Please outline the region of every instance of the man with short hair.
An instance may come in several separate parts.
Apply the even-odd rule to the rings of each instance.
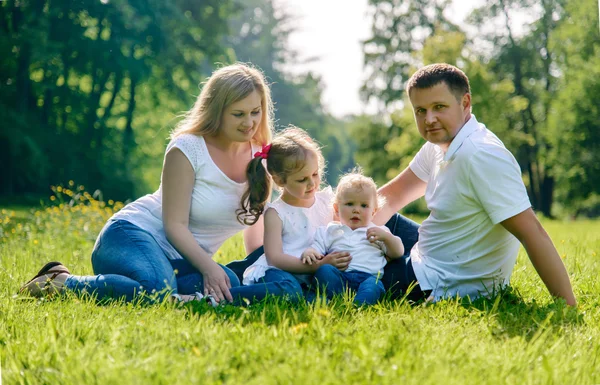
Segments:
[[[434,300],[456,296],[474,298],[491,295],[508,284],[517,257],[520,241],[551,295],[564,299],[568,305],[576,306],[576,302],[568,275],[555,247],[532,210],[517,162],[500,140],[471,114],[471,96],[468,78],[459,68],[446,64],[432,64],[417,71],[407,83],[407,93],[413,108],[415,120],[421,136],[427,140],[408,167],[379,190],[387,201],[373,221],[380,226],[407,204],[423,196],[431,213],[419,229],[419,237],[408,258],[390,265],[383,276],[396,282],[387,282],[388,286],[397,284],[403,292],[418,282],[413,292]]]

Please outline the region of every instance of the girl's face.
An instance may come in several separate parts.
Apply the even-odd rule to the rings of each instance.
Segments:
[[[376,208],[376,198],[373,193],[364,189],[348,188],[338,196],[334,205],[334,210],[338,213],[341,223],[349,227],[353,230],[358,228],[365,227],[371,222]]]
[[[319,188],[321,182],[318,155],[312,151],[307,157],[305,164],[301,169],[287,176],[285,183],[277,178],[274,178],[275,182],[283,188],[282,200],[287,203],[293,206],[310,207],[314,202],[314,197]]]
[[[224,109],[221,122],[220,128],[217,136],[233,142],[246,142],[251,140],[257,132],[263,113],[261,106],[261,94],[255,90],[245,98],[229,105]]]

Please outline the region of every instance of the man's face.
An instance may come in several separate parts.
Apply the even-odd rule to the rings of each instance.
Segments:
[[[443,81],[442,82],[432,87],[425,89],[412,89],[409,95],[418,129],[422,137],[428,141],[437,145],[446,150],[463,125],[470,119],[470,113],[471,99],[470,94],[465,93],[459,101]]]

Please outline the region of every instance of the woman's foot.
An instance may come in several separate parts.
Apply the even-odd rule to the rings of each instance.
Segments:
[[[181,294],[177,294],[173,296],[178,302],[181,302],[186,303],[192,301],[204,301],[208,303],[214,307],[216,307],[220,304],[210,295],[206,295],[206,296],[199,292],[194,293],[196,294],[191,295]]]
[[[19,288],[19,293],[36,297],[43,297],[52,296],[63,291],[66,278],[70,275],[69,271],[64,265],[59,262],[49,262],[38,272],[36,276]]]

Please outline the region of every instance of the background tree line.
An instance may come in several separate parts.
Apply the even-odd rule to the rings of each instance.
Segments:
[[[331,170],[347,169],[353,162],[350,140],[341,130],[333,129],[337,121],[324,112],[321,103],[321,80],[312,73],[292,75],[284,71],[287,62],[297,59],[297,54],[287,47],[287,37],[294,29],[286,10],[276,10],[271,0],[253,0],[241,2],[230,0],[180,0],[167,2],[156,0],[105,0],[101,1],[57,0],[31,1],[25,0],[0,2],[0,51],[3,57],[0,67],[0,119],[3,123],[0,127],[0,196],[47,195],[50,185],[73,180],[91,190],[100,189],[110,198],[127,199],[157,189],[163,154],[168,135],[181,113],[189,109],[199,91],[198,84],[219,65],[240,61],[251,62],[263,70],[272,86],[277,112],[277,124],[279,128],[292,123],[308,130],[321,142],[328,144],[324,149]],[[334,184],[336,173],[332,172],[330,182]]]
[[[108,198],[129,199],[154,190],[158,185],[164,148],[170,131],[180,115],[190,107],[199,91],[198,83],[211,73],[217,63],[252,62],[264,71],[272,85],[278,128],[291,124],[305,128],[324,145],[324,153],[328,161],[328,182],[335,185],[338,175],[358,163],[381,184],[405,167],[421,144],[403,88],[410,74],[423,64],[443,61],[461,66],[472,81],[474,113],[505,142],[518,159],[534,207],[545,214],[597,214],[600,210],[600,129],[599,111],[600,85],[600,41],[596,0],[496,0],[472,12],[465,25],[456,25],[447,16],[450,0],[369,0],[373,36],[364,42],[365,68],[369,76],[363,87],[364,99],[378,101],[383,113],[336,119],[321,104],[322,81],[315,73],[291,74],[289,66],[305,59],[288,47],[288,36],[295,31],[293,11],[278,6],[275,0],[178,0],[166,2],[155,0],[38,0],[10,0],[0,3],[0,122],[0,196],[46,196],[50,185],[74,180],[90,190],[101,189]],[[534,21],[521,33],[513,32],[510,20],[516,10],[532,15]]]

